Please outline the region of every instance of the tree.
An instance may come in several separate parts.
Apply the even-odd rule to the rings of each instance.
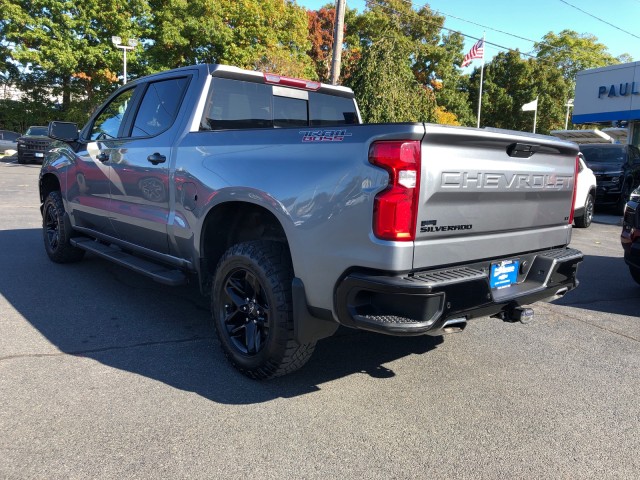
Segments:
[[[481,127],[486,125],[494,127],[525,131],[532,131],[533,119],[529,120],[530,113],[521,111],[521,106],[535,99],[538,92],[534,87],[535,81],[532,77],[534,69],[533,61],[526,61],[521,58],[518,50],[499,53],[493,60],[485,65],[481,115]],[[479,87],[480,69],[475,69],[471,76],[472,90],[471,99],[477,106]]]
[[[148,37],[152,45],[148,51],[153,69],[163,69],[199,63],[222,63],[250,69],[261,69],[292,76],[315,77],[311,60],[306,54],[309,47],[306,10],[289,1],[272,0],[149,0],[155,15],[149,24]]]
[[[568,86],[560,71],[547,63],[534,59],[523,60],[518,50],[498,53],[485,67],[481,117],[481,125],[523,131],[533,131],[534,113],[529,111],[522,111],[523,105],[538,98],[538,104],[536,132],[548,134],[552,130],[562,128],[564,123],[563,107],[566,102]],[[476,69],[471,76],[472,91],[471,98],[477,103],[480,71]]]
[[[330,69],[333,45],[333,27],[335,19],[335,8],[330,8],[324,7],[316,11],[311,10],[307,11],[308,20],[309,38],[311,46],[308,53],[314,64],[316,75],[319,81],[325,82],[329,82]]]
[[[468,77],[460,75],[458,64],[462,60],[463,38],[457,31],[443,36],[441,48],[435,51],[438,56],[433,63],[434,69],[431,81],[431,85],[434,91],[440,115],[438,123],[454,124],[476,126],[476,116],[469,100],[469,94]]]
[[[565,78],[571,85],[575,85],[575,77],[578,72],[587,69],[617,64],[630,59],[627,53],[617,58],[612,56],[605,45],[599,42],[596,36],[589,34],[579,34],[572,30],[566,29],[557,34],[550,32],[543,37],[542,42],[536,43],[534,47],[538,59],[554,66],[560,70]]]
[[[467,82],[466,78],[461,76],[457,67],[462,59],[463,37],[457,33],[441,36],[444,17],[434,13],[427,5],[415,11],[409,2],[402,0],[381,0],[370,5],[370,9],[357,19],[357,28],[362,48],[366,48],[384,36],[392,38],[396,46],[405,56],[418,84],[430,91],[430,98],[437,103],[434,120],[454,125],[459,124],[473,124],[473,114],[469,102]]]
[[[111,36],[117,34],[126,38],[137,37],[141,31],[141,25],[148,13],[146,0],[130,0],[126,2],[115,0],[0,0],[0,9],[3,13],[2,29],[3,39],[10,52],[11,61],[21,65],[20,86],[33,96],[34,90],[28,90],[30,81],[42,79],[50,97],[62,96],[62,113],[69,112],[73,94],[83,98],[88,105],[93,105],[112,90],[122,64],[121,52],[111,45]]]
[[[362,57],[354,74],[349,78],[347,84],[355,91],[361,113],[365,122],[370,123],[399,122],[432,122],[436,119],[435,114],[435,102],[432,92],[417,82],[414,75],[407,55],[397,43],[395,38],[383,37],[364,49]]]

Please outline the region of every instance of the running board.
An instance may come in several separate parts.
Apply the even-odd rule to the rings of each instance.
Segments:
[[[187,278],[185,274],[179,270],[174,269],[170,269],[164,266],[127,253],[116,247],[109,246],[89,238],[83,237],[70,238],[70,242],[73,246],[87,251],[146,276],[160,283],[173,286],[181,285],[186,283]]]

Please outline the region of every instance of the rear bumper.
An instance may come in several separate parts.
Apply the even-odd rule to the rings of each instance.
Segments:
[[[621,185],[616,184],[614,185],[598,185],[596,191],[596,200],[595,198],[596,205],[607,205],[614,204],[618,203],[622,194],[622,189]]]
[[[412,273],[404,276],[392,276],[382,273],[352,272],[345,276],[336,289],[335,301],[339,322],[346,326],[393,335],[406,336],[426,334],[440,334],[447,323],[467,320],[478,317],[506,314],[515,308],[541,300],[561,296],[577,286],[577,267],[584,257],[580,251],[568,248],[563,248],[519,255],[520,265],[517,282],[508,287],[496,290],[490,288],[489,273],[491,264],[502,260],[497,259],[452,268]]]

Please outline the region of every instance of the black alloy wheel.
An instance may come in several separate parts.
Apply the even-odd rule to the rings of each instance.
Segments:
[[[222,300],[224,300],[224,324],[228,335],[235,348],[247,355],[255,355],[262,349],[267,342],[269,335],[269,325],[270,309],[266,296],[264,288],[254,273],[245,269],[238,268],[228,274],[224,283],[224,294]]]

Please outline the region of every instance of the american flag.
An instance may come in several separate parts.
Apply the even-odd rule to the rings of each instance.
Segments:
[[[463,61],[460,67],[465,67],[469,65],[475,59],[479,58],[483,58],[484,46],[484,39],[480,39],[470,50],[465,56]]]

